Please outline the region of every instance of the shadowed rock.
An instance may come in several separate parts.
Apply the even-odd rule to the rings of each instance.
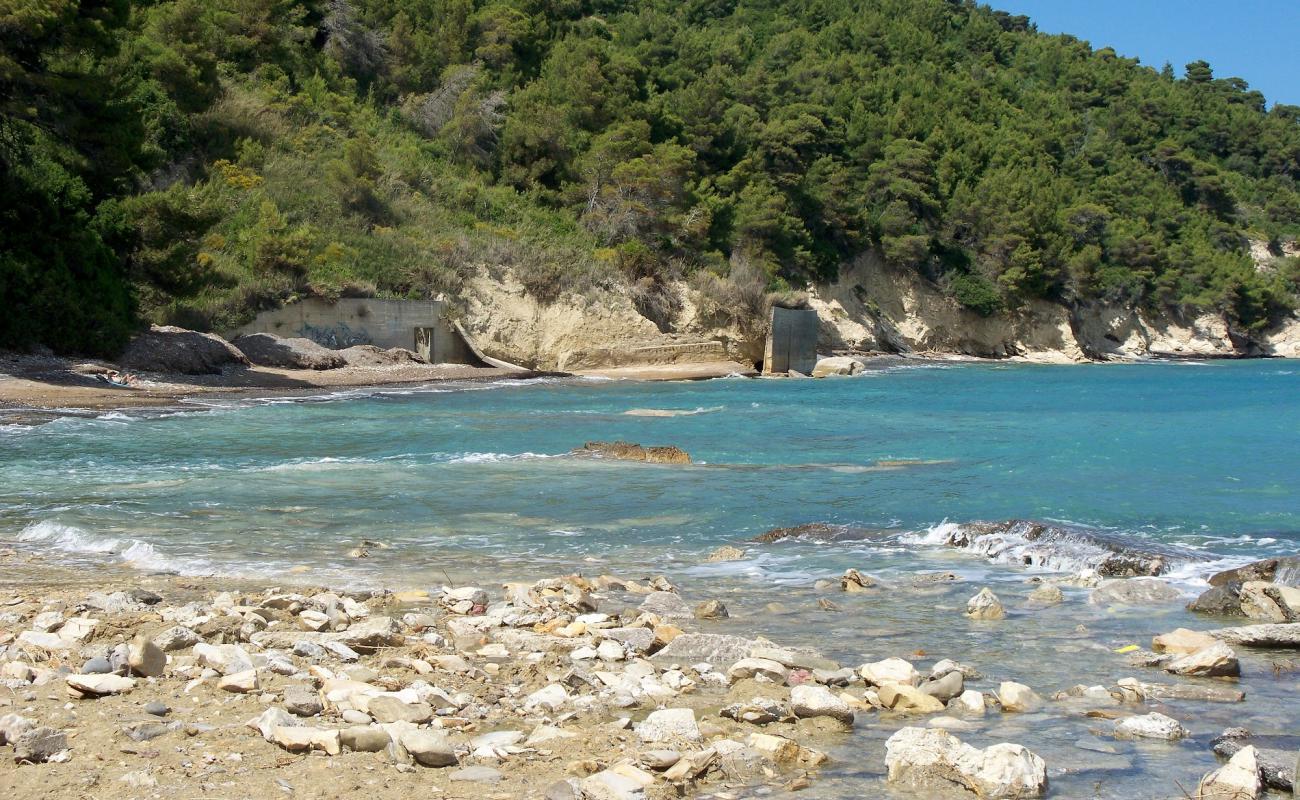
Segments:
[[[136,370],[197,375],[206,374],[220,374],[225,366],[249,365],[248,358],[228,342],[216,335],[189,330],[173,326],[152,326],[150,330],[134,338],[127,347],[120,360],[124,366]]]
[[[269,367],[295,369],[327,370],[345,366],[347,362],[343,355],[336,351],[325,348],[310,339],[302,338],[282,338],[269,333],[242,334],[231,343],[255,364]]]

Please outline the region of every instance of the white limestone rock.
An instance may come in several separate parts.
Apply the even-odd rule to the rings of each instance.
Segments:
[[[1006,743],[996,744],[982,750],[973,747],[940,729],[909,727],[898,731],[886,742],[886,763],[889,782],[907,785],[923,792],[967,790],[982,798],[1025,798],[1042,796],[1048,787],[1044,760],[1021,745]]]

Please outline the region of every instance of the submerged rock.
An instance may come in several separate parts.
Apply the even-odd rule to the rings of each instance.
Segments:
[[[582,455],[609,458],[620,460],[673,464],[691,464],[691,459],[688,453],[675,446],[643,446],[639,444],[622,441],[608,442],[590,441],[572,452],[576,455]]]
[[[999,620],[1005,617],[1005,609],[997,596],[989,588],[982,588],[977,594],[968,600],[966,608],[966,616],[978,620]]]
[[[1107,581],[1092,591],[1088,602],[1095,605],[1155,605],[1176,602],[1182,598],[1182,594],[1177,588],[1162,580],[1154,578],[1136,578],[1132,579]]]
[[[1129,717],[1116,721],[1114,731],[1117,738],[1147,738],[1171,741],[1185,738],[1190,732],[1176,720],[1160,713],[1153,712],[1145,715]]]
[[[975,522],[948,525],[938,529],[945,544],[979,553],[1002,562],[1043,567],[1060,571],[1074,571],[1083,566],[1090,567],[1103,577],[1125,577],[1154,576],[1166,573],[1172,564],[1207,560],[1205,556],[1195,551],[1127,540],[1106,532],[1078,527],[1023,520],[1010,520],[998,522]]]
[[[749,540],[751,542],[768,544],[793,539],[800,539],[817,542],[855,541],[867,538],[875,532],[870,529],[851,526],[822,523],[810,523],[792,527],[772,529]]]
[[[1041,796],[1047,789],[1046,765],[1040,757],[1018,744],[1002,743],[980,750],[941,730],[909,727],[898,731],[886,742],[886,763],[889,781],[906,785],[923,792],[969,791],[982,798],[1020,798]]]
[[[711,563],[726,562],[742,560],[746,558],[746,552],[743,550],[734,546],[726,545],[715,550],[706,557],[705,561]]]

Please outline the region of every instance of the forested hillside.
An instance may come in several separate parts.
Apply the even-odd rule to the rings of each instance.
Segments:
[[[112,352],[141,319],[218,329],[295,295],[365,293],[412,297],[450,293],[485,264],[511,268],[540,299],[594,284],[626,283],[644,307],[673,302],[662,290],[668,280],[723,281],[736,269],[776,290],[834,276],[841,262],[872,247],[898,266],[919,271],[967,307],[988,315],[1038,296],[1057,301],[1223,309],[1242,329],[1260,328],[1292,305],[1298,271],[1294,260],[1257,270],[1247,239],[1282,243],[1300,233],[1300,107],[1267,104],[1242,79],[1217,77],[1206,62],[1156,70],[1067,36],[1039,35],[1029,19],[954,0],[0,0],[0,346],[44,343],[64,351]]]

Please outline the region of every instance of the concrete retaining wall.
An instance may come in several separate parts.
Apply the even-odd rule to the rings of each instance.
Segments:
[[[287,338],[295,337],[308,338],[328,348],[340,349],[360,344],[367,344],[385,348],[399,347],[415,351],[433,363],[478,363],[477,359],[462,337],[444,318],[443,304],[439,301],[421,301],[363,298],[345,298],[333,303],[318,298],[309,298],[261,313],[250,323],[225,334],[228,339],[245,333],[268,332]],[[427,335],[419,336],[416,329],[425,329]]]
[[[817,361],[817,344],[819,324],[816,312],[811,309],[791,309],[772,307],[770,331],[766,341],[763,374],[784,374],[792,371],[806,375],[811,373]]]

